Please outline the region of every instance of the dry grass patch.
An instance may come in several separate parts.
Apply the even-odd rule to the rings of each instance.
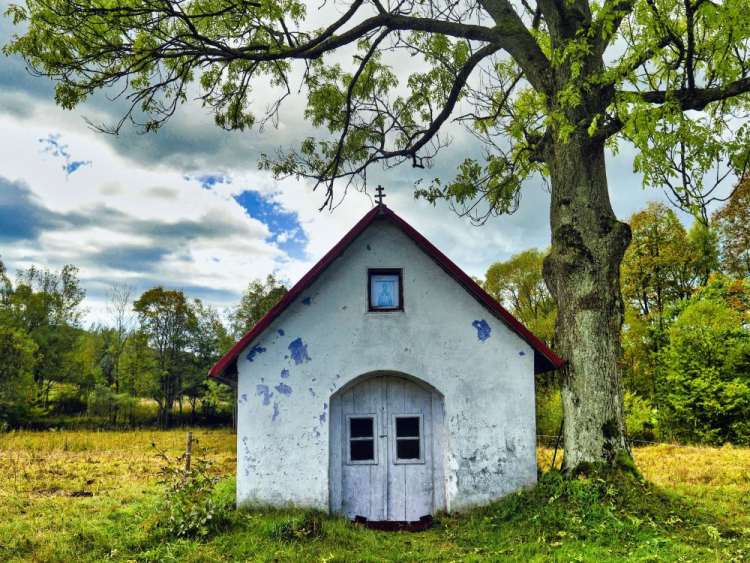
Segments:
[[[391,534],[354,529],[344,520],[298,510],[233,510],[236,436],[225,430],[194,430],[199,446],[209,447],[215,475],[227,477],[219,482],[216,499],[221,511],[212,533],[206,537],[174,540],[157,527],[162,515],[156,505],[163,494],[156,472],[163,464],[151,443],[175,457],[184,451],[186,430],[163,432],[18,432],[0,435],[0,515],[11,515],[0,519],[0,561],[18,562],[93,561],[331,561],[470,561],[507,560],[527,563],[537,561],[745,561],[750,530],[749,488],[750,450],[735,448],[682,448],[674,446],[654,446],[635,450],[635,460],[645,476],[660,487],[633,482],[609,486],[602,481],[566,481],[555,473],[544,475],[538,488],[462,514],[438,517],[437,527],[419,534]],[[318,523],[315,535],[279,533],[311,519]],[[552,448],[538,448],[539,468],[548,471],[552,457]]]

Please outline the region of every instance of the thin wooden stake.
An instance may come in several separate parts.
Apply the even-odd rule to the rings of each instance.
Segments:
[[[564,416],[561,421],[560,429],[557,438],[552,462],[551,469],[554,469],[555,465],[556,456],[560,442],[563,430],[564,418]]]
[[[185,464],[185,468],[188,473],[191,467],[192,445],[192,432],[188,432],[187,435],[186,459]]]

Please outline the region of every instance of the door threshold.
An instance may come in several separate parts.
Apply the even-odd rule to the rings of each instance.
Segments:
[[[417,532],[422,531],[432,526],[434,521],[431,515],[426,515],[415,521],[369,521],[366,517],[356,516],[352,523],[353,525],[360,526],[375,530],[398,532],[396,531]]]

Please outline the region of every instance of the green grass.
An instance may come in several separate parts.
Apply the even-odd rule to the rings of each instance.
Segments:
[[[217,517],[205,536],[188,539],[171,539],[159,525],[160,515],[156,506],[162,494],[156,475],[160,462],[155,458],[152,442],[176,455],[182,448],[184,432],[141,433],[11,433],[0,437],[0,561],[173,561],[182,563],[202,561],[591,561],[746,561],[750,553],[750,450],[735,448],[642,448],[635,451],[636,463],[649,480],[644,482],[624,477],[566,481],[555,471],[542,474],[539,487],[464,513],[438,516],[435,528],[419,533],[376,532],[352,526],[347,521],[310,510],[233,509],[235,437],[224,431],[195,431],[204,446],[210,446],[217,473],[223,476],[216,489]],[[540,467],[548,468],[552,452],[540,448]]]

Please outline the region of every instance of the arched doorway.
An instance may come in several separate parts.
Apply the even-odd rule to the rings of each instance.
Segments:
[[[444,507],[445,485],[443,469],[443,398],[439,392],[425,383],[404,374],[389,373],[361,377],[331,396],[330,434],[331,438],[330,467],[331,511],[353,519],[359,515],[371,521],[415,521]]]

